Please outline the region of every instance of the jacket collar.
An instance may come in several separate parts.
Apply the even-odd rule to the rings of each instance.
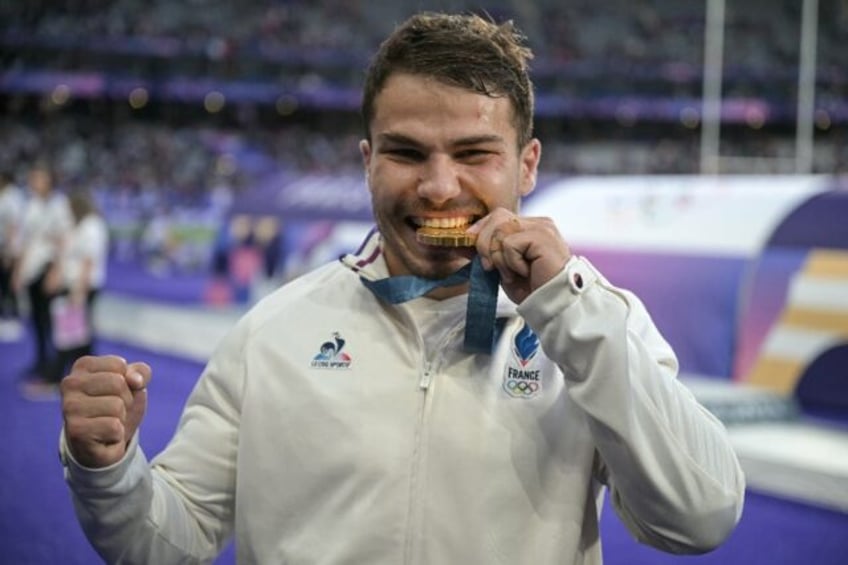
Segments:
[[[389,276],[388,268],[382,250],[382,237],[375,225],[369,232],[361,245],[356,251],[343,255],[339,258],[340,262],[354,272],[359,276],[368,280],[378,280]]]
[[[362,243],[356,251],[342,255],[338,260],[344,265],[362,278],[373,281],[385,278],[390,276],[382,250],[382,236],[375,225],[368,233]],[[512,317],[516,315],[516,305],[501,292],[498,299],[497,312],[497,317]]]

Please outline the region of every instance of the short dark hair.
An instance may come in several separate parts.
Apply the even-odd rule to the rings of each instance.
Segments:
[[[68,202],[74,218],[77,222],[84,218],[88,215],[94,213],[99,213],[93,197],[87,190],[81,189],[75,189],[68,194]]]
[[[529,60],[533,58],[532,50],[526,45],[526,38],[515,26],[511,20],[499,24],[476,15],[460,15],[425,12],[413,16],[400,25],[381,45],[372,60],[366,75],[361,110],[366,137],[371,138],[370,124],[374,116],[374,101],[393,73],[406,73],[431,77],[445,84],[462,88],[492,97],[507,97],[512,104],[513,119],[519,149],[532,139],[534,103],[533,86],[529,76]]]

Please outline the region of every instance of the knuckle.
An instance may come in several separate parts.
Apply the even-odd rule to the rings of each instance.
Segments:
[[[78,396],[68,396],[63,400],[62,405],[62,411],[66,418],[71,418],[78,414],[82,412],[81,408],[82,404]]]
[[[122,372],[126,366],[126,362],[120,357],[112,355],[108,355],[98,356],[88,355],[79,358],[73,365],[74,369],[78,369],[85,372],[113,371],[118,372]]]
[[[126,413],[126,406],[124,400],[120,397],[114,396],[110,396],[106,401],[106,407],[107,413],[111,416],[123,419]]]
[[[105,425],[105,430],[107,438],[111,440],[119,441],[123,439],[125,427],[122,421],[116,418],[111,418]]]
[[[105,379],[105,384],[108,388],[108,392],[115,394],[121,394],[127,387],[125,379],[123,375],[116,373],[109,373]]]
[[[65,377],[60,381],[59,386],[60,395],[64,398],[70,394],[74,391],[78,389],[79,385],[79,379],[72,374]]]
[[[65,418],[65,433],[68,438],[74,438],[74,439],[83,437],[85,431],[85,427],[81,418],[71,416]]]
[[[96,362],[96,358],[90,355],[86,355],[79,358],[73,363],[72,368],[72,373],[83,372],[88,372],[94,369]]]

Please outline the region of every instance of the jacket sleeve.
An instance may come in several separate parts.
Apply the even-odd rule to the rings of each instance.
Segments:
[[[574,257],[558,276],[539,288],[520,305],[518,311],[539,336],[544,351],[563,371],[569,396],[585,414],[600,460],[600,479],[610,487],[612,505],[629,530],[639,541],[673,553],[698,553],[711,550],[724,541],[740,519],[746,481],[722,423],[698,403],[689,390],[677,380],[677,357],[658,331],[641,302],[631,293],[612,286],[586,259]]]
[[[106,562],[160,565],[179,563],[209,563],[216,557],[231,535],[233,521],[238,427],[244,368],[241,352],[245,330],[243,321],[214,354],[189,398],[174,436],[164,451],[149,464],[138,444],[138,434],[133,439],[124,458],[112,466],[101,469],[87,469],[75,462],[69,452],[62,433],[60,452],[76,512],[86,536]]]

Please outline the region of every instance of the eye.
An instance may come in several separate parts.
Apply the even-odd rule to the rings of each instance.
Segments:
[[[477,148],[470,148],[457,152],[455,156],[457,160],[467,161],[473,161],[471,162],[482,160],[489,156],[492,152],[488,150]]]
[[[424,159],[424,156],[422,152],[413,148],[389,148],[384,151],[385,154],[394,159],[405,161],[420,161]]]

